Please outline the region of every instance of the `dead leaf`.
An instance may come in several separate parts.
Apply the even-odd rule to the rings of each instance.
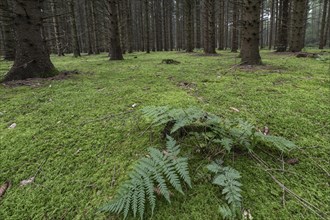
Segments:
[[[3,197],[6,192],[11,185],[12,184],[8,181],[4,183],[0,188],[0,198]]]
[[[236,112],[240,112],[240,110],[236,108],[232,107],[230,107],[230,109]]]
[[[290,158],[292,159],[288,159],[286,162],[291,165],[294,165],[299,163],[299,159],[295,158]]]
[[[10,129],[14,129],[17,125],[18,124],[14,123],[12,124],[7,128]]]
[[[20,182],[20,186],[25,186],[34,182],[35,178],[35,176],[30,177],[29,179],[23,180]]]

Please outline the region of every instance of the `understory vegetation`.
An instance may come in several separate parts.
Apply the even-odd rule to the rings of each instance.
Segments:
[[[261,219],[327,219],[330,215],[329,159],[330,143],[330,99],[329,52],[319,58],[297,58],[289,53],[278,54],[261,50],[264,66],[238,66],[240,60],[235,53],[221,52],[219,56],[206,56],[201,53],[162,52],[149,54],[141,53],[128,54],[122,62],[109,62],[107,54],[79,57],[52,57],[52,61],[60,72],[78,70],[79,74],[55,78],[29,80],[0,85],[0,184],[10,180],[11,186],[0,200],[0,219],[119,219],[123,217],[100,211],[101,207],[113,200],[121,185],[133,177],[128,175],[142,158],[150,158],[152,154],[164,153],[166,138],[171,141],[173,154],[178,153],[176,146],[180,144],[180,157],[187,158],[191,180],[183,179],[179,185],[172,181],[176,190],[185,194],[167,192],[165,198],[160,198],[156,191],[157,205],[144,216],[154,219],[220,219],[232,211],[226,195],[222,195],[228,175],[236,181],[240,192],[238,204],[246,218]],[[195,135],[187,135],[174,125],[166,126],[171,120],[164,121],[163,126],[151,126],[141,112],[148,106],[166,106],[170,109],[199,109],[243,126],[249,127],[259,140],[241,144],[252,148],[242,149],[229,138],[220,140],[206,132],[200,132],[196,126],[190,129]],[[0,79],[9,69],[12,62],[0,62]],[[164,63],[167,58],[177,61],[176,65]],[[292,141],[296,147],[286,148],[290,144],[283,139]],[[208,147],[219,144],[222,148]],[[274,140],[283,143],[276,146]],[[191,122],[184,121],[179,127]],[[138,217],[142,214],[134,209]],[[165,200],[170,197],[171,205]],[[169,134],[177,141],[170,139]],[[275,136],[284,138],[279,140]]]

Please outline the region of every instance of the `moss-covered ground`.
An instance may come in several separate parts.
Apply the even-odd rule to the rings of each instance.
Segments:
[[[330,80],[329,59],[297,58],[288,54],[279,55],[263,50],[262,57],[266,67],[241,69],[233,65],[240,63],[236,53],[219,52],[220,56],[203,56],[176,52],[138,53],[126,55],[124,61],[110,62],[106,55],[74,57],[52,57],[53,64],[60,70],[78,70],[84,73],[62,80],[45,81],[42,85],[10,87],[0,84],[0,185],[9,180],[12,184],[0,201],[0,219],[117,219],[109,214],[98,212],[98,208],[111,199],[119,184],[125,179],[131,165],[146,152],[146,147],[163,144],[157,129],[150,129],[147,123],[141,116],[139,109],[152,105],[166,105],[176,107],[196,106],[208,111],[230,118],[243,118],[261,128],[268,126],[272,135],[280,135],[295,142],[300,148],[283,155],[260,147],[256,152],[267,164],[269,174],[259,163],[246,153],[233,153],[226,162],[241,172],[242,176],[244,207],[256,219],[320,219],[320,214],[326,219],[330,219]],[[218,189],[211,185],[208,177],[205,173],[205,165],[209,162],[195,152],[193,144],[183,144],[184,152],[190,159],[193,188],[185,190],[186,196],[175,195],[170,206],[164,201],[159,201],[153,219],[221,219],[217,205],[224,203]],[[269,172],[310,205],[309,209],[300,201],[287,193],[283,194],[282,188],[272,179]],[[0,62],[0,76],[10,69],[11,62]],[[162,59],[174,59],[182,63],[176,65],[161,64]],[[21,187],[20,182],[36,175],[35,182]],[[296,165],[281,162],[292,158],[300,160]],[[14,129],[7,129],[13,123],[17,124]]]

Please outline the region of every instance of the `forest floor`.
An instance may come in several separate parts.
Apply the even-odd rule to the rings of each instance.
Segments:
[[[157,129],[150,129],[147,122],[141,117],[140,109],[147,106],[199,107],[207,111],[230,118],[242,118],[261,128],[267,125],[272,135],[279,135],[295,142],[300,147],[284,155],[261,148],[256,152],[270,167],[267,173],[263,167],[246,153],[233,153],[226,162],[242,173],[243,206],[256,219],[320,219],[319,214],[326,219],[330,219],[330,143],[330,64],[329,55],[320,59],[308,58],[297,58],[289,54],[278,55],[264,50],[261,56],[266,66],[258,68],[239,68],[237,54],[222,51],[219,56],[198,56],[179,52],[135,53],[126,55],[124,61],[110,62],[106,54],[76,58],[70,57],[52,57],[53,64],[60,70],[79,70],[81,74],[49,80],[40,80],[0,86],[0,186],[7,181],[11,181],[11,186],[0,200],[0,219],[117,219],[97,210],[111,199],[119,184],[125,179],[131,165],[138,159],[146,154],[147,147],[163,145]],[[190,169],[193,180],[193,189],[185,190],[186,196],[175,194],[170,206],[164,201],[158,202],[153,219],[221,219],[217,207],[224,202],[220,198],[220,191],[205,178],[205,165],[210,162],[202,159],[205,155],[189,154]],[[281,187],[272,179],[269,172],[308,204],[282,191]],[[11,62],[0,62],[0,76],[10,68]],[[177,65],[161,64],[163,59],[173,59],[179,61]],[[35,180],[23,183],[20,187],[20,182],[35,176]],[[188,146],[183,143],[186,152],[194,146]],[[294,159],[295,163],[286,163],[290,159]]]

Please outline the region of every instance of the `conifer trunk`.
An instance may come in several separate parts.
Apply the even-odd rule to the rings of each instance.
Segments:
[[[123,58],[120,40],[119,34],[118,19],[118,4],[117,0],[109,0],[110,23],[110,60],[123,60]]]
[[[37,77],[48,77],[56,74],[56,70],[51,61],[49,55],[47,48],[46,43],[42,38],[41,30],[42,24],[42,3],[38,0],[14,0],[14,10],[15,18],[14,20],[16,32],[16,54],[14,64],[3,80],[5,81],[18,80]]]
[[[261,58],[259,52],[259,36],[260,12],[261,0],[243,0],[243,4],[242,23],[243,27],[242,32],[242,43],[241,54],[242,62],[241,60],[242,65],[262,65]]]

